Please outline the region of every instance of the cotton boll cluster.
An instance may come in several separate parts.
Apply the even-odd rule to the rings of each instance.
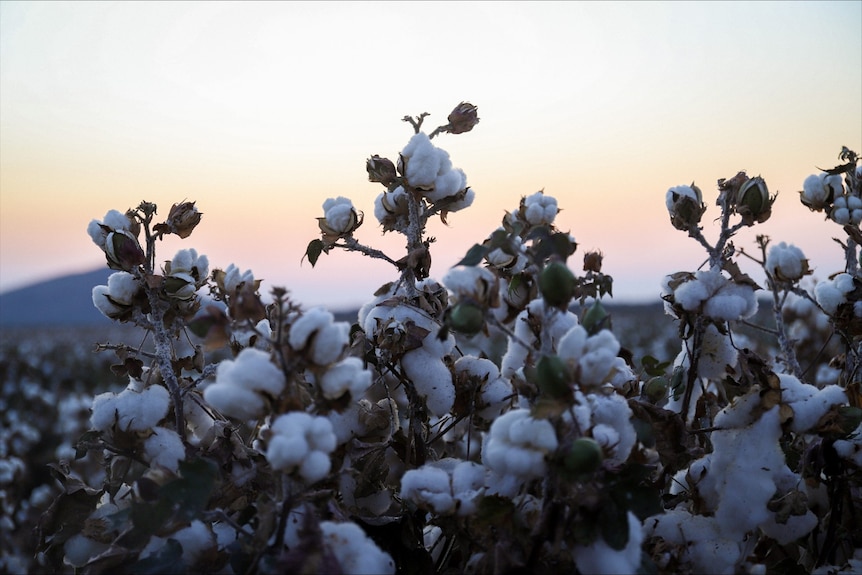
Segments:
[[[523,367],[531,362],[532,349],[536,349],[545,343],[554,348],[558,341],[572,328],[578,324],[577,316],[570,312],[563,312],[546,306],[543,299],[535,299],[518,315],[514,322],[514,332],[515,338],[509,338],[506,352],[502,359],[501,368],[501,375],[509,379],[515,377],[524,380]],[[541,342],[540,337],[549,337],[549,342]]]
[[[806,535],[817,523],[817,518],[806,508],[780,520],[768,505],[775,495],[789,493],[802,484],[802,479],[788,468],[779,441],[782,435],[778,405],[760,413],[761,397],[759,391],[753,391],[722,410],[715,418],[716,431],[711,434],[713,452],[692,463],[689,469],[678,472],[674,480],[685,489],[696,492],[702,515],[691,515],[687,510],[679,508],[648,522],[651,532],[676,545],[686,546],[687,551],[682,554],[695,571],[707,569],[713,572],[732,573],[742,558],[742,545],[748,533],[760,528],[777,540],[787,543]],[[715,557],[718,549],[722,550],[722,558]]]
[[[750,317],[757,312],[757,301],[752,287],[748,285],[735,283],[727,278],[718,271],[708,271],[699,271],[675,287],[672,291],[673,302],[686,312],[699,312],[708,317],[718,321],[734,321]],[[670,283],[666,283],[666,289],[671,287]]]
[[[841,225],[849,225],[847,224],[858,225],[862,220],[862,200],[857,196],[849,195],[842,195],[835,198],[829,215],[832,220]]]
[[[523,485],[530,480],[544,476],[547,468],[546,457],[558,447],[558,441],[553,427],[548,421],[532,418],[528,409],[516,409],[503,414],[494,421],[482,444],[482,462],[492,473],[488,480],[488,491],[506,496],[514,496]]]
[[[359,526],[351,522],[345,522],[341,523],[323,520],[320,524],[324,543],[335,556],[343,572],[360,575],[386,575],[395,573],[395,564],[391,556],[379,548],[365,533]]]
[[[632,379],[634,375],[623,359],[617,356],[620,350],[620,344],[611,331],[604,329],[591,337],[581,325],[576,325],[561,338],[557,346],[557,354],[569,367],[576,383],[583,390],[595,389],[606,383],[623,379]]]
[[[135,301],[143,296],[142,286],[139,280],[129,273],[121,271],[110,274],[107,285],[96,285],[92,291],[92,300],[95,306],[102,314],[111,319],[119,319],[127,317],[131,311]]]
[[[786,374],[779,374],[782,402],[790,406],[793,410],[793,417],[790,423],[790,429],[795,432],[800,433],[806,432],[813,428],[822,417],[834,406],[846,404],[848,399],[844,390],[837,385],[830,385],[820,389],[812,385],[802,383],[799,379],[792,375]]]
[[[215,382],[204,388],[204,398],[212,406],[225,415],[246,421],[263,417],[268,399],[277,397],[285,388],[285,376],[272,362],[268,353],[254,348],[246,348],[241,351],[234,360],[224,360],[218,365]]]
[[[576,391],[575,396],[574,417],[581,435],[590,436],[602,447],[608,461],[614,464],[620,464],[626,461],[632,449],[637,442],[637,434],[632,422],[632,412],[625,398],[617,394],[584,394]],[[565,414],[565,419],[569,420],[569,415]]]
[[[451,373],[445,359],[455,348],[455,338],[450,334],[443,339],[438,338],[441,325],[422,310],[408,305],[389,306],[372,304],[364,307],[360,312],[359,319],[368,338],[380,344],[377,353],[385,362],[399,358],[404,373],[412,382],[418,395],[424,399],[431,414],[439,417],[448,413],[454,405],[455,391]]]
[[[90,422],[92,427],[96,430],[108,432],[116,425],[117,429],[123,431],[145,431],[156,426],[166,416],[170,402],[170,397],[168,391],[160,385],[151,385],[138,392],[133,382],[129,388],[117,394],[107,392],[97,395],[93,401]]]
[[[417,469],[409,470],[401,477],[401,499],[411,501],[421,508],[427,509],[439,515],[447,515],[456,514],[462,516],[470,515],[476,512],[478,500],[484,492],[486,469],[477,463],[451,458],[445,458],[424,465]]]
[[[641,546],[644,536],[640,520],[632,513],[628,511],[627,515],[629,535],[626,546],[620,550],[616,550],[610,547],[602,538],[598,538],[590,545],[576,545],[572,550],[572,556],[580,573],[597,573],[632,574],[639,572],[641,562]]]
[[[839,273],[831,279],[821,281],[816,284],[814,292],[815,298],[820,307],[830,316],[835,316],[840,305],[848,302],[847,295],[857,289],[856,282],[851,274],[845,273]],[[862,316],[862,314],[856,313],[857,317]]]
[[[500,375],[499,369],[491,360],[467,355],[458,359],[454,365],[454,371],[459,380],[459,385],[478,385],[479,392],[475,407],[474,415],[488,422],[493,421],[505,411],[511,404],[514,392],[510,381]]]
[[[321,366],[326,366],[336,361],[341,357],[349,342],[349,324],[345,322],[336,322],[332,313],[321,307],[317,307],[309,310],[291,324],[288,336],[288,342],[295,351],[302,353],[311,363]]]
[[[797,281],[810,272],[808,265],[808,261],[805,257],[801,249],[792,244],[788,244],[784,242],[780,242],[770,248],[765,261],[765,268],[768,273],[778,281],[787,282],[793,282]]]
[[[829,207],[832,203],[834,198],[840,197],[843,193],[843,189],[842,180],[840,175],[832,175],[824,172],[820,174],[812,174],[805,179],[803,185],[803,189],[800,193],[800,198],[803,204],[807,206],[814,211],[820,211]]]
[[[414,135],[402,151],[399,163],[403,167],[402,171],[409,185],[422,191],[423,195],[432,203],[450,198],[457,199],[455,203],[447,205],[447,211],[456,211],[467,207],[472,204],[474,192],[466,186],[466,176],[462,170],[453,167],[448,153],[434,146],[426,134],[420,132]]]
[[[336,447],[337,441],[330,421],[326,417],[315,416],[302,412],[292,412],[280,416],[272,422],[270,429],[271,435],[267,440],[266,457],[274,469],[291,473],[296,471],[303,480],[309,483],[317,482],[327,476],[331,468],[330,454]]]

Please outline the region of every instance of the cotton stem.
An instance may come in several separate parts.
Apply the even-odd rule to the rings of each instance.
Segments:
[[[157,291],[147,286],[146,291],[151,310],[150,326],[153,331],[155,348],[156,361],[163,379],[171,395],[174,406],[176,431],[185,442],[185,425],[182,393],[173,366],[173,353],[169,335],[164,325],[162,310]]]

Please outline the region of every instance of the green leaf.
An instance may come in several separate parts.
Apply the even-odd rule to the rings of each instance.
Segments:
[[[481,263],[488,250],[482,245],[478,244],[474,244],[468,251],[464,258],[455,265],[475,266]]]
[[[315,239],[309,242],[305,255],[303,257],[304,260],[306,256],[313,268],[317,262],[319,257],[324,250],[324,245],[322,240],[318,239]]]
[[[179,469],[181,477],[163,486],[160,492],[160,497],[178,506],[179,515],[186,519],[191,519],[206,508],[215,484],[217,473],[217,467],[212,461],[201,459],[180,462]]]
[[[612,501],[608,501],[602,508],[598,520],[600,530],[602,537],[609,546],[616,550],[621,550],[625,548],[629,538],[629,534],[628,519],[626,509],[622,508]]]
[[[179,567],[183,566],[182,559],[182,546],[177,540],[170,538],[166,542],[163,548],[156,552],[136,562],[129,567],[129,572],[134,575],[159,575],[165,573],[172,573],[183,572],[186,570]]]

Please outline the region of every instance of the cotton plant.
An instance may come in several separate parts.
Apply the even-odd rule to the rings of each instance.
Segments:
[[[775,201],[762,178],[740,174],[718,183],[718,238],[710,242],[701,224],[707,205],[696,185],[671,187],[665,196],[670,222],[708,252],[704,267],[669,274],[661,288],[665,309],[679,324],[680,345],[667,361],[644,357],[639,363],[622,344],[605,304],[613,289],[600,250],[579,254],[556,198],[543,190],[525,195],[452,269],[432,268],[433,237],[426,235],[431,217],[456,226],[477,195],[442,144],[444,137],[468,133],[479,124],[476,106],[463,102],[435,129],[426,131],[428,114],[403,118],[413,130],[393,157],[371,155],[364,164],[370,182],[380,186],[370,220],[343,194],[326,199],[304,259],[316,267],[331,250],[344,250],[390,263],[392,274],[364,304],[353,322],[338,321],[326,308],[304,308],[279,286],[264,297],[258,275],[233,263],[219,268],[191,247],[157,258],[158,241],[170,234],[186,240],[203,218],[193,201],[173,205],[163,222],[150,202],[91,222],[87,231],[114,274],[93,292],[93,303],[107,318],[145,330],[144,346],[101,344],[120,360],[111,369],[129,384],[89,400],[89,430],[63,452],[77,459],[51,468],[59,494],[43,518],[39,535],[42,565],[70,571],[307,572],[364,573],[550,571],[631,573],[649,571],[779,572],[786,567],[847,569],[857,558],[851,507],[862,450],[862,420],[855,381],[857,318],[859,173],[855,153],[843,151],[844,166],[807,179],[800,199],[845,230],[846,273],[815,282],[801,247],[759,237],[760,254],[751,256],[731,243],[737,232],[768,220]],[[742,255],[758,260],[773,300],[775,356],[761,357],[741,328],[756,321],[761,287],[735,263]],[[359,239],[371,222],[404,238],[404,252],[389,255]],[[0,470],[4,492],[23,475],[15,454]],[[801,343],[837,331],[818,358]]]
[[[769,572],[798,564],[809,571],[830,563],[852,562],[858,537],[834,538],[835,528],[853,521],[839,502],[848,496],[846,478],[856,471],[856,434],[861,416],[854,373],[856,362],[858,245],[859,168],[856,154],[842,149],[843,166],[806,178],[799,198],[811,211],[820,211],[844,229],[845,269],[824,280],[808,281],[813,269],[799,246],[757,236],[758,256],[733,247],[730,241],[737,231],[768,219],[775,198],[768,195],[764,181],[740,173],[734,178],[719,181],[720,231],[716,243],[707,242],[699,223],[705,210],[700,189],[692,185],[671,188],[665,197],[672,224],[702,244],[708,252],[707,269],[668,275],[662,288],[666,311],[679,321],[683,347],[668,378],[643,382],[642,397],[682,416],[685,427],[710,431],[690,438],[675,455],[658,453],[665,473],[674,478],[667,489],[667,512],[645,520],[645,543],[657,568],[668,571]],[[758,285],[740,270],[734,259],[741,256],[755,261],[764,270],[766,291],[771,295],[774,327],[760,329],[774,336],[778,352],[772,357],[759,357],[735,331],[755,317]],[[667,414],[640,403],[631,405],[662,433],[669,431]],[[777,564],[769,559],[772,548],[810,550],[807,554],[789,556]],[[841,334],[847,351],[838,355],[837,342],[827,345],[833,330]],[[818,354],[806,343],[819,336]],[[760,537],[768,537],[758,550],[750,543]],[[820,528],[833,529],[824,540]]]

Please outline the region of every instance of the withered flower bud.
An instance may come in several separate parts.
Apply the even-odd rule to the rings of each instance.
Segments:
[[[109,267],[113,269],[129,271],[142,264],[146,261],[146,257],[137,239],[133,236],[131,232],[124,230],[116,230],[108,234],[106,238],[105,251]]]
[[[602,253],[597,251],[584,253],[584,271],[600,273],[603,259]]]
[[[392,161],[386,158],[381,157],[378,155],[374,155],[367,160],[366,167],[370,181],[380,183],[387,187],[394,183],[397,177],[396,167]]]
[[[749,179],[741,185],[736,195],[736,211],[742,218],[744,223],[749,226],[753,225],[755,222],[762,223],[766,221],[771,215],[771,208],[774,201],[775,197],[770,198],[767,186],[764,180],[759,176]]]
[[[448,133],[457,134],[468,132],[472,130],[479,122],[478,113],[478,108],[470,103],[462,102],[449,114],[448,119],[449,124],[447,129]]]
[[[183,202],[179,204],[173,204],[165,223],[169,228],[171,232],[184,239],[188,237],[199,223],[201,219],[202,215],[195,206],[195,202]]]

